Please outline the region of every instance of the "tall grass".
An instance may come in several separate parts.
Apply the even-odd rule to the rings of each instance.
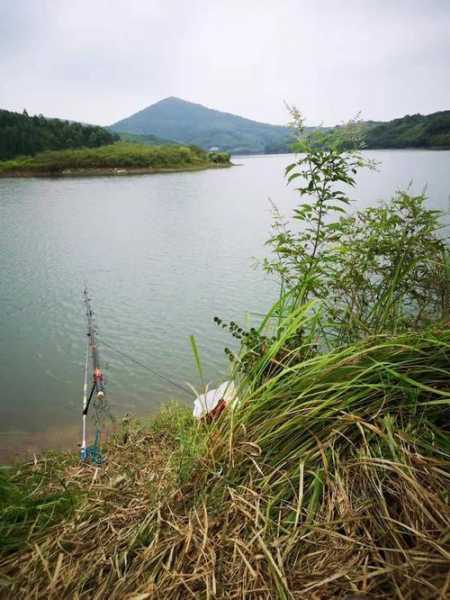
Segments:
[[[64,480],[64,472],[66,467],[74,462],[73,457],[54,456],[50,455],[34,464],[27,464],[16,466],[6,466],[0,467],[0,553],[9,553],[20,548],[48,530],[49,527],[72,514],[80,499],[79,492],[75,493]]]
[[[31,545],[1,562],[9,595],[24,589],[28,597],[131,598],[347,598],[357,594],[370,598],[445,598],[449,592],[450,526],[449,486],[450,480],[450,328],[442,323],[425,331],[372,336],[360,342],[320,353],[311,351],[311,339],[304,339],[305,346],[279,360],[280,351],[299,326],[313,332],[313,313],[305,307],[283,317],[281,334],[247,376],[240,375],[239,402],[214,424],[195,424],[187,411],[171,407],[148,427],[129,422],[108,450],[109,463],[101,470],[80,467],[71,477],[84,489],[90,488],[91,499],[47,536],[41,534],[37,549]],[[308,356],[301,362],[294,358],[300,355]]]

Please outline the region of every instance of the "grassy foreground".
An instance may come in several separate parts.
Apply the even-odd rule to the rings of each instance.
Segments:
[[[48,458],[24,468],[20,481],[41,476],[41,485],[28,498],[39,498],[48,518],[39,521],[31,510],[29,522],[19,515],[16,525],[2,518],[1,592],[7,597],[46,598],[364,598],[446,598],[450,590],[450,431],[450,327],[441,325],[420,334],[406,333],[396,336],[378,336],[322,354],[314,354],[302,362],[287,360],[260,384],[255,374],[264,370],[278,351],[280,341],[275,341],[249,377],[243,379],[239,390],[240,401],[215,424],[195,424],[186,408],[169,407],[150,423],[127,422],[108,447],[108,463],[99,469],[78,463],[75,457]],[[303,310],[290,317],[283,344],[298,326],[307,326],[308,317]],[[43,499],[66,498],[60,511]],[[7,542],[19,532],[21,544]]]
[[[216,154],[210,155],[199,148],[191,146],[177,146],[173,145],[151,146],[135,143],[119,142],[97,148],[84,148],[71,150],[49,151],[40,153],[33,157],[23,157],[0,162],[0,176],[32,176],[92,174],[93,175],[161,172],[179,170],[191,170],[222,166],[230,166],[229,155],[221,154],[218,159]]]

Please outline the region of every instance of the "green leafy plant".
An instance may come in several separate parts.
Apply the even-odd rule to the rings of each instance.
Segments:
[[[424,195],[413,196],[405,192],[398,192],[389,202],[357,212],[339,220],[339,239],[335,249],[338,260],[338,266],[326,280],[327,296],[323,299],[333,330],[341,341],[356,339],[369,334],[390,332],[395,333],[407,329],[418,329],[438,320],[447,319],[449,312],[449,278],[446,270],[447,252],[445,240],[440,237],[440,213],[426,208]]]
[[[300,362],[318,351],[357,341],[374,334],[399,333],[406,330],[414,330],[449,317],[450,296],[447,241],[442,233],[439,212],[427,209],[425,194],[415,195],[398,191],[390,201],[351,213],[349,192],[354,186],[358,168],[375,168],[377,164],[361,155],[363,128],[357,119],[340,128],[338,137],[335,132],[304,134],[302,115],[293,107],[291,125],[296,134],[296,160],[286,168],[287,184],[295,184],[300,200],[290,220],[285,219],[274,206],[273,233],[267,243],[272,248],[272,257],[265,259],[263,266],[267,273],[277,275],[280,283],[280,298],[259,327],[246,330],[233,322],[227,324],[217,317],[213,320],[240,341],[240,352],[224,349],[239,374],[249,374],[265,355],[271,343],[284,337],[286,325],[293,313],[307,305],[317,318],[309,322],[309,332],[303,326],[294,331],[267,364],[260,376],[271,377],[287,362]]]
[[[281,295],[286,291],[290,292],[289,302],[297,305],[318,298],[323,314],[323,332],[340,341],[350,341],[369,334],[412,328],[448,316],[448,274],[446,270],[446,240],[441,234],[440,213],[426,208],[424,195],[413,196],[406,192],[398,192],[389,202],[350,214],[349,190],[355,185],[355,174],[362,167],[376,168],[374,164],[361,155],[358,122],[351,122],[347,129],[343,128],[339,136],[322,134],[302,137],[302,116],[293,109],[293,120],[298,132],[297,160],[286,168],[288,183],[296,182],[301,201],[294,210],[292,220],[286,220],[275,210],[273,233],[268,242],[273,252],[273,258],[264,260],[265,271],[279,275]]]
[[[287,184],[295,182],[302,201],[293,211],[293,226],[275,209],[274,215],[273,234],[267,243],[272,249],[275,258],[265,260],[264,267],[268,273],[277,273],[280,277],[282,291],[295,289],[295,303],[303,303],[314,297],[323,298],[327,294],[326,281],[335,268],[337,258],[334,246],[339,237],[341,227],[338,216],[345,214],[351,200],[347,191],[355,185],[355,176],[359,168],[366,167],[375,168],[374,163],[364,158],[359,151],[358,125],[356,121],[349,124],[347,130],[343,129],[340,137],[319,133],[314,133],[308,136],[303,136],[303,120],[301,114],[295,109],[291,109],[292,121],[291,125],[296,132],[297,142],[295,149],[298,153],[295,161],[286,168]]]

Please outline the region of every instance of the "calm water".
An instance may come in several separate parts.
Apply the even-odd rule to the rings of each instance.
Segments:
[[[271,304],[275,293],[274,284],[253,268],[255,257],[263,257],[271,220],[270,198],[286,214],[295,204],[295,193],[284,185],[283,170],[291,156],[237,157],[241,166],[226,170],[113,178],[45,179],[0,179],[0,212],[1,234],[0,259],[0,456],[49,445],[73,445],[78,436],[85,343],[85,322],[81,294],[84,282],[88,283],[97,317],[101,355],[106,372],[109,401],[117,417],[125,413],[146,414],[171,397],[190,401],[175,388],[109,349],[111,345],[175,381],[199,384],[188,340],[190,333],[197,338],[207,379],[215,384],[226,376],[228,364],[222,349],[230,340],[212,321],[214,315],[248,322]],[[404,151],[366,153],[382,162],[379,172],[361,172],[354,195],[359,207],[389,196],[394,190],[411,184],[415,192],[427,187],[430,206],[448,211],[450,188],[450,152]]]

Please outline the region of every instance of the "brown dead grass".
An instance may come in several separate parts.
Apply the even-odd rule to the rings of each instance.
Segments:
[[[391,462],[365,458],[341,463],[338,470],[326,475],[325,494],[319,514],[309,523],[307,507],[303,506],[301,484],[288,505],[277,504],[270,489],[258,489],[258,477],[265,467],[258,463],[256,448],[243,445],[236,450],[255,459],[255,469],[246,485],[235,486],[222,474],[199,462],[181,488],[173,465],[178,443],[171,435],[130,426],[111,443],[106,466],[70,465],[66,471],[66,485],[89,493],[74,515],[36,539],[32,538],[24,549],[0,561],[2,598],[91,598],[95,599],[238,598],[260,599],[279,598],[447,598],[450,590],[449,507],[444,501],[449,486],[444,463],[421,456],[403,443],[403,462]],[[287,528],[285,514],[292,514],[292,526]]]

